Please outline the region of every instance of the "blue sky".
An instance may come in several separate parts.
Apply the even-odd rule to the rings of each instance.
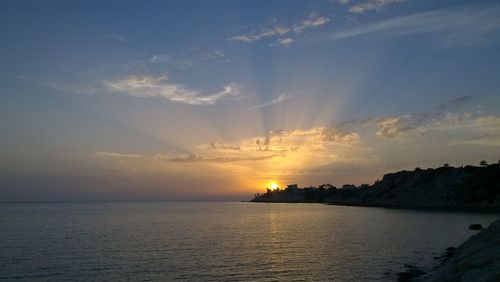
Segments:
[[[446,162],[455,165],[474,164],[483,159],[495,163],[500,156],[500,6],[497,1],[332,0],[321,1],[2,1],[0,9],[0,128],[2,135],[0,142],[0,197],[7,200],[244,199],[264,189],[270,181],[308,185],[372,182],[389,171],[441,165]]]

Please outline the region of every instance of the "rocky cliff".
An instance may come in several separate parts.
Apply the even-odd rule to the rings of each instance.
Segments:
[[[264,194],[256,196],[252,201],[259,202],[316,202],[343,205],[374,206],[430,208],[500,208],[500,163],[482,167],[467,166],[458,168],[452,167],[442,167],[435,169],[416,169],[412,171],[402,171],[384,175],[382,179],[367,187],[335,189],[334,187],[328,189],[311,187],[300,189],[287,189],[279,191],[269,191]]]

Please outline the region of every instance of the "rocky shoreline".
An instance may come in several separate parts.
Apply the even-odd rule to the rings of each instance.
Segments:
[[[453,254],[446,258],[443,262],[426,281],[435,282],[469,281],[478,282],[490,282],[500,281],[500,218],[492,223],[487,228],[472,236],[462,244],[452,251]]]

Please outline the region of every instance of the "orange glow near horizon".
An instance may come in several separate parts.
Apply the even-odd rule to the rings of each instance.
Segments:
[[[269,181],[268,188],[272,190],[277,190],[279,188],[279,184],[275,181],[271,181],[270,183]]]

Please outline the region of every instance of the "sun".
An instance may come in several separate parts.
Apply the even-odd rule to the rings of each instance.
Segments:
[[[279,187],[278,183],[273,181],[273,182],[270,183],[269,188],[272,190],[277,190]]]

